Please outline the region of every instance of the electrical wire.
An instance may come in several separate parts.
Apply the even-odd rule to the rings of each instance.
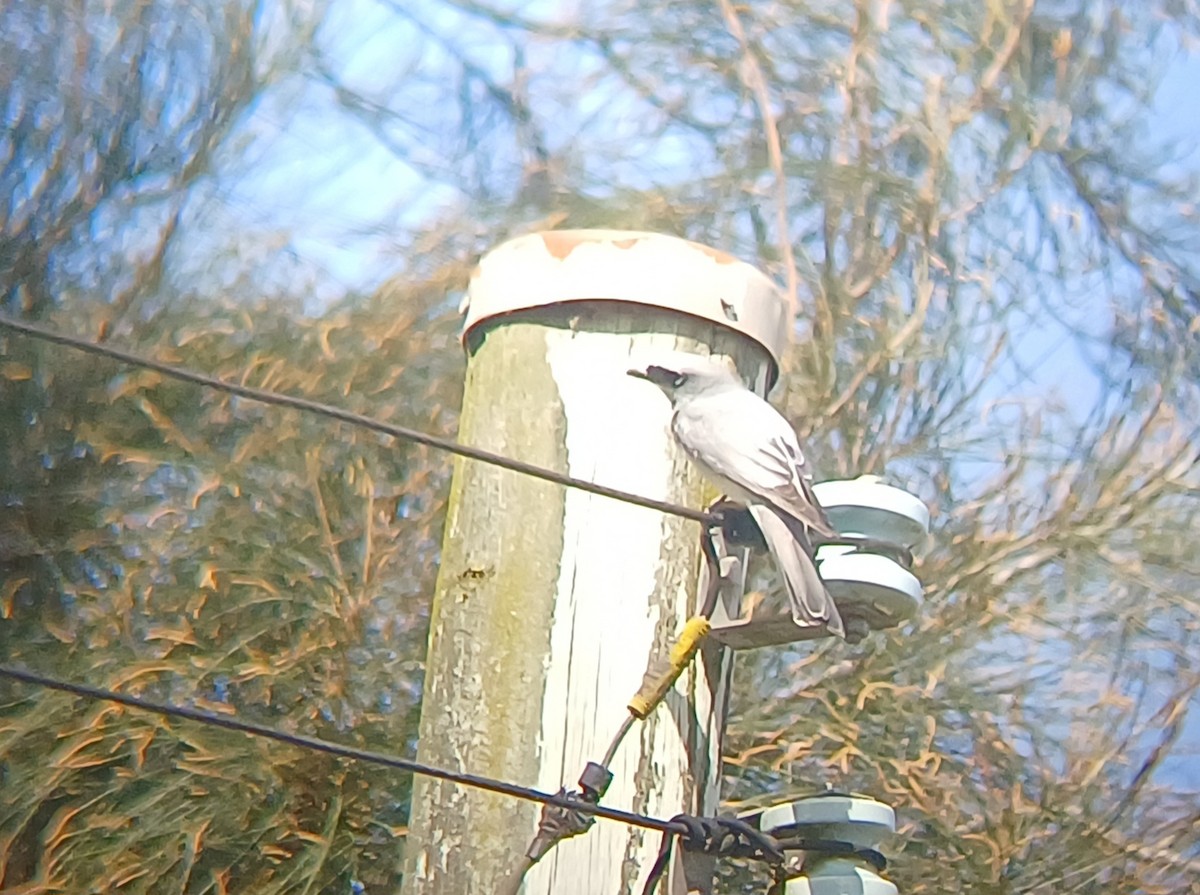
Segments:
[[[610,766],[621,743],[626,735],[628,734],[637,718],[631,714],[627,714],[607,748],[601,763],[604,767]]]
[[[50,689],[89,699],[110,702],[168,717],[190,721],[259,737],[318,752],[387,767],[529,801],[562,807],[610,820],[665,833],[685,834],[689,829],[683,824],[612,808],[563,795],[549,793],[488,777],[438,768],[400,757],[344,745],[301,734],[295,734],[225,716],[185,707],[156,702],[102,688],[70,682],[26,670],[0,665],[0,677]]]
[[[581,479],[418,430],[386,422],[325,403],[243,385],[161,362],[133,353],[62,333],[34,324],[0,315],[0,327],[37,339],[157,372],[169,377],[262,403],[310,412],[399,439],[416,443],[560,485],[650,509],[710,526],[724,524],[738,507],[722,505],[721,511],[704,511],[640,495]],[[844,534],[834,538],[818,539],[813,546],[836,545],[850,546],[864,552],[880,552],[910,569],[913,564],[912,552],[907,548],[870,538]],[[712,611],[709,605],[703,615]]]
[[[341,421],[402,440],[409,441],[496,466],[549,482],[706,524],[719,523],[719,517],[714,514],[643,496],[580,479],[414,429],[389,423],[320,402],[247,386],[150,359],[136,354],[62,333],[34,324],[0,315],[0,327],[40,340],[61,345],[130,365],[155,371],[169,377],[262,403],[305,411]]]
[[[678,835],[686,848],[697,848],[713,855],[757,859],[778,865],[784,849],[851,855],[866,861],[881,872],[886,866],[886,859],[876,851],[856,848],[852,843],[798,838],[780,840],[735,818],[678,816],[668,820],[608,807],[561,791],[553,794],[484,776],[438,768],[409,759],[331,742],[302,734],[296,734],[187,707],[160,703],[102,688],[67,681],[23,669],[0,665],[0,677],[85,698],[113,703],[159,715],[260,737],[311,751],[387,767],[519,799],[553,806],[665,834],[658,856],[643,892],[653,892],[669,858],[671,841]],[[509,876],[506,891],[518,892],[523,878],[534,862],[527,854]]]

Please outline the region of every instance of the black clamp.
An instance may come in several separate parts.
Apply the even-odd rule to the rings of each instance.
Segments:
[[[748,859],[766,862],[774,868],[777,883],[782,883],[786,875],[784,867],[787,851],[800,851],[823,857],[854,857],[867,863],[880,873],[887,868],[886,858],[877,850],[857,847],[852,843],[843,841],[799,838],[777,838],[744,821],[734,818],[677,815],[669,822],[674,826],[684,826],[684,831],[669,830],[664,833],[660,850],[641,895],[652,895],[665,873],[670,858],[672,841],[678,837],[682,849],[718,857]]]
[[[689,851],[695,851],[714,856],[760,860],[775,864],[784,862],[784,853],[778,842],[770,835],[743,821],[734,818],[712,817],[694,817],[686,815],[678,815],[671,821],[686,826],[689,832],[678,834],[681,847]]]
[[[680,814],[671,819],[672,826],[684,826],[684,831],[668,830],[664,832],[658,855],[645,884],[642,895],[652,895],[665,873],[670,859],[672,842],[678,836],[682,848],[687,851],[697,852],[716,857],[727,857],[760,860],[768,863],[782,871],[785,859],[784,850],[775,838],[751,825],[735,818],[709,817],[697,817]]]
[[[596,823],[594,815],[566,805],[548,803],[543,805],[536,833],[525,855],[531,862],[536,863],[561,841],[586,832]],[[597,805],[612,781],[613,775],[608,769],[594,762],[588,762],[579,780],[580,792],[560,789],[557,795],[566,799]]]
[[[582,794],[583,799],[593,804],[598,804],[600,800],[605,794],[613,779],[613,774],[603,765],[589,761],[586,766],[578,781]]]

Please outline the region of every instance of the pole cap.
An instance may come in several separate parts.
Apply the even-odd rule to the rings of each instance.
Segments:
[[[772,362],[769,381],[774,384],[791,332],[790,308],[780,289],[763,272],[723,251],[670,235],[638,231],[604,230],[540,231],[507,241],[486,254],[472,273],[465,303],[464,344],[470,344],[471,335],[483,322],[526,309],[574,302],[613,301],[663,309],[707,320],[746,336],[764,348]]]

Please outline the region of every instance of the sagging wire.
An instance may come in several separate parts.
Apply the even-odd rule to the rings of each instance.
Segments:
[[[0,665],[0,677],[70,694],[87,699],[109,702],[167,717],[189,721],[255,736],[322,753],[391,768],[546,805],[551,805],[660,832],[687,832],[684,827],[654,817],[602,806],[558,793],[554,794],[487,777],[430,766],[413,760],[336,743],[305,735],[289,733],[269,727],[187,707],[156,702],[106,689],[62,680],[23,669]]]
[[[627,705],[628,713],[607,747],[601,762],[588,762],[580,778],[578,791],[559,790],[561,794],[597,805],[614,777],[609,769],[622,742],[637,721],[644,720],[661,702],[690,664],[711,630],[710,618],[723,582],[717,544],[723,522],[707,523],[701,539],[709,573],[707,590],[700,613],[687,621],[664,659],[652,662],[644,675],[642,683]],[[517,895],[527,872],[562,841],[587,832],[594,822],[592,816],[548,804],[543,809],[535,835],[525,853],[498,889],[498,895]]]
[[[578,791],[559,790],[559,795],[597,806],[614,778],[609,768],[620,744],[636,720],[644,720],[662,700],[691,662],[711,628],[708,618],[697,616],[688,620],[665,659],[651,664],[644,677],[641,685],[628,704],[628,714],[607,749],[602,762],[588,762],[580,778]],[[543,808],[537,830],[527,850],[498,891],[498,895],[517,895],[527,872],[562,841],[587,832],[595,822],[591,815],[558,805],[547,804]]]
[[[632,728],[635,721],[644,720],[661,701],[690,663],[711,631],[711,616],[715,608],[722,587],[726,582],[721,560],[720,539],[728,519],[735,518],[727,512],[713,507],[709,511],[716,522],[708,524],[701,536],[702,551],[707,565],[707,588],[699,612],[687,622],[671,648],[666,660],[654,663],[648,669],[638,690],[627,705],[628,713],[606,750],[602,765],[609,767],[622,741]]]
[[[658,706],[691,663],[711,629],[711,623],[706,616],[700,615],[688,620],[672,646],[666,658],[652,663],[645,674],[641,685],[627,705],[628,713],[606,750],[601,762],[588,762],[579,780],[579,791],[560,790],[561,795],[580,799],[590,804],[598,804],[614,778],[609,768],[621,743],[636,721],[645,719]],[[526,851],[499,891],[499,895],[515,895],[519,890],[525,874],[540,860],[562,841],[587,832],[595,821],[591,816],[548,804],[543,809],[537,831]]]
[[[130,352],[56,331],[34,324],[0,315],[0,327],[40,340],[61,345],[137,367],[152,370],[166,376],[261,403],[309,412],[402,440],[413,442],[546,481],[697,522],[709,527],[725,525],[732,541],[761,551],[765,547],[752,522],[748,524],[739,517],[748,515],[735,504],[720,504],[707,512],[591,482],[418,430],[386,422],[321,402],[248,386],[161,362]],[[860,552],[878,552],[895,559],[908,569],[914,564],[911,551],[886,542],[860,536],[843,534],[835,538],[814,539],[814,547],[829,545],[849,546]]]
[[[578,797],[598,803],[613,778],[609,769],[621,744],[637,720],[644,720],[663,699],[690,664],[711,630],[711,617],[724,580],[718,545],[725,519],[718,514],[713,517],[721,521],[707,524],[701,536],[702,548],[708,567],[708,584],[700,613],[687,621],[665,659],[650,663],[639,688],[627,705],[628,713],[607,747],[601,762],[589,762],[581,776]],[[567,838],[587,832],[592,822],[590,817],[575,820],[557,814],[548,806],[543,813],[537,832],[522,861],[521,867],[511,875],[503,895],[518,892],[523,875],[551,849]]]
[[[160,703],[102,688],[67,681],[23,669],[0,665],[0,677],[92,700],[108,702],[158,715],[238,732],[329,755],[386,767],[541,804],[547,808],[559,811],[569,825],[588,829],[597,817],[663,833],[662,845],[642,893],[653,894],[668,865],[672,842],[678,837],[683,848],[722,857],[760,860],[780,868],[783,850],[803,850],[835,855],[852,854],[882,870],[887,863],[877,851],[858,849],[844,842],[776,838],[734,818],[696,817],[681,814],[668,820],[599,805],[598,801],[612,776],[594,762],[589,764],[580,782],[584,797],[561,790],[554,794],[488,777],[438,768],[397,756],[361,749],[182,706]],[[536,858],[526,857],[526,865],[509,878],[507,892],[518,892],[525,870],[536,862]]]
[[[313,413],[403,440],[423,445],[553,483],[705,524],[711,524],[717,519],[710,513],[598,484],[407,427],[389,423],[320,402],[247,386],[161,362],[136,354],[0,315],[0,327],[40,340],[61,345],[130,365],[155,371],[169,377],[258,402]]]

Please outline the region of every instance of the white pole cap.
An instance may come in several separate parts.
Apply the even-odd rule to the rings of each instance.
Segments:
[[[648,232],[609,230],[564,230],[533,233],[505,242],[485,255],[472,273],[466,301],[463,340],[468,345],[472,333],[485,321],[527,309],[573,302],[611,301],[640,305],[677,312],[718,324],[748,337],[766,350],[772,362],[771,383],[777,378],[782,354],[788,344],[792,328],[788,303],[776,285],[758,269],[722,251],[673,236]]]

